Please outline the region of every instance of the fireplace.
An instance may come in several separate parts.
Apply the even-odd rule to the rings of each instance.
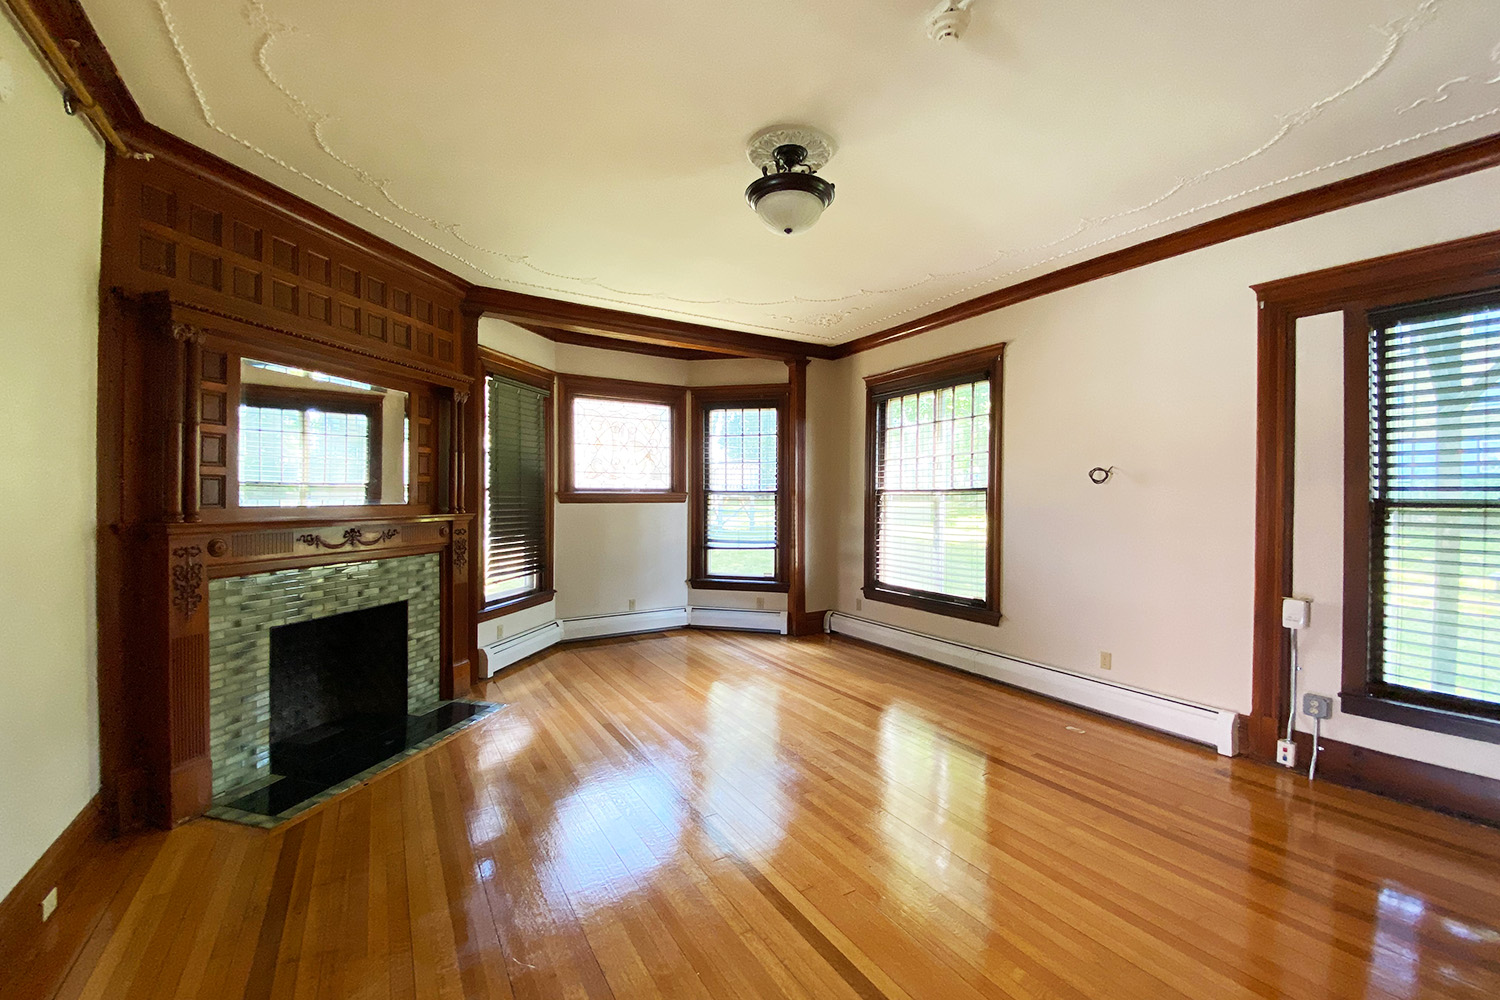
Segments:
[[[387,731],[434,710],[440,702],[442,585],[440,556],[431,554],[297,568],[209,581],[209,733],[213,796],[221,801],[273,777],[284,777],[312,756],[337,754],[340,748],[319,742],[340,727]]]
[[[275,627],[270,630],[270,735],[272,772],[285,773],[277,766],[278,747],[304,744],[351,721],[363,719],[404,719],[407,713],[407,660],[408,604],[404,601]]]

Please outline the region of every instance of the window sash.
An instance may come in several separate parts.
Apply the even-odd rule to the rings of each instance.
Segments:
[[[546,409],[550,401],[550,392],[491,373],[486,378],[486,400],[484,538],[485,542],[483,596],[486,603],[539,591],[546,567],[547,461]]]
[[[1369,511],[1371,540],[1369,680],[1389,695],[1444,699],[1457,703],[1500,707],[1500,303],[1490,303],[1372,315],[1370,326],[1370,478]]]
[[[770,582],[779,579],[780,558],[782,419],[778,406],[749,402],[704,405],[701,410],[702,429],[703,534],[703,574],[710,579],[743,579]]]
[[[991,455],[994,383],[990,376],[965,375],[927,385],[909,386],[873,397],[876,408],[872,484],[874,510],[872,576],[877,589],[977,610],[989,606],[991,590]]]

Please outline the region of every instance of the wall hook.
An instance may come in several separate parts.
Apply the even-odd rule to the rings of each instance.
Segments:
[[[1089,471],[1088,475],[1092,483],[1096,485],[1102,485],[1110,479],[1115,471],[1115,467],[1112,466],[1107,468],[1101,467],[1095,467]]]

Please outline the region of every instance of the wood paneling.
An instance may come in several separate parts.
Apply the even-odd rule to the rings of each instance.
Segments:
[[[1494,938],[1500,905],[1500,831],[1211,751],[838,637],[795,639],[698,631],[560,647],[511,669],[479,691],[508,709],[273,832],[199,821],[165,835],[127,841],[96,869],[101,892],[82,901],[96,916],[42,979],[0,939],[0,973],[25,981],[24,997],[635,997],[973,1000],[982,997],[1148,1000],[1410,997],[1464,1000],[1500,993]]]

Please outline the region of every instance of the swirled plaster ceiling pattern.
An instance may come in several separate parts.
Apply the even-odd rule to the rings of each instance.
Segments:
[[[977,5],[963,41],[934,46],[923,34],[927,0],[874,5],[848,0],[768,0],[754,4],[684,4],[655,0],[603,5],[311,0],[84,0],[84,5],[150,120],[467,278],[498,287],[803,340],[840,342],[1066,264],[1279,197],[1500,130],[1500,3],[1490,0],[1268,0],[1262,3],[999,0]],[[831,132],[841,149],[825,174],[838,185],[838,200],[815,229],[789,241],[766,231],[743,204],[745,138],[762,125],[802,120]]]

